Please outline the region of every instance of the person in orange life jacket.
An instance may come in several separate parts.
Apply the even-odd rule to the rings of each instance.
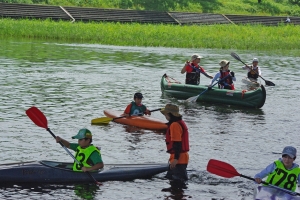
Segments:
[[[215,82],[218,78],[220,80],[224,78],[226,79],[221,81],[218,84],[219,88],[222,89],[227,89],[232,90],[236,89],[234,87],[233,81],[236,81],[235,74],[229,70],[229,66],[230,62],[226,60],[223,60],[218,64],[222,67],[220,67],[220,71],[215,75],[210,84],[209,86],[208,86],[210,90],[214,80]],[[224,77],[228,76],[227,77],[227,78]]]
[[[200,73],[202,73],[207,77],[211,79],[213,78],[212,76],[206,73],[203,67],[199,65],[199,64],[201,60],[201,56],[194,54],[193,56],[192,54],[190,61],[187,61],[183,67],[181,71],[182,74],[186,73],[186,78],[185,82],[186,84],[199,85],[200,83]]]
[[[168,121],[168,127],[166,133],[166,141],[167,151],[170,155],[169,161],[170,165],[166,177],[177,184],[184,184],[188,180],[186,168],[187,168],[189,157],[188,150],[189,152],[189,138],[188,129],[185,123],[182,119],[182,115],[179,112],[179,107],[175,105],[171,104],[167,104],[164,109],[161,110],[161,112],[165,117]]]
[[[276,161],[267,166],[266,168],[259,173],[254,176],[255,181],[259,184],[260,184],[263,178],[267,176],[268,176],[266,182],[279,187],[293,191],[295,191],[295,190],[297,186],[297,181],[299,184],[300,180],[300,169],[298,164],[294,163],[294,162],[296,158],[296,148],[291,146],[287,146],[283,149],[282,154],[282,158],[280,158]]]
[[[258,65],[258,59],[256,58],[254,58],[252,62],[252,66],[248,66],[248,65],[243,66],[242,69],[247,70],[248,70],[247,77],[252,81],[257,82],[258,77],[261,76],[261,71],[259,66]]]
[[[104,167],[104,164],[102,160],[101,154],[98,148],[91,144],[92,142],[92,136],[91,131],[85,128],[79,130],[78,134],[72,137],[72,139],[78,139],[78,143],[70,143],[67,141],[63,139],[58,136],[56,136],[56,143],[60,142],[65,146],[70,149],[71,149],[77,152],[76,153],[75,157],[82,165],[77,164],[74,160],[73,169],[75,171],[82,171],[84,172],[96,170],[100,169]]]
[[[147,108],[146,106],[142,104],[143,94],[138,92],[134,94],[134,101],[133,101],[128,105],[124,111],[123,116],[139,115],[140,116],[145,115],[143,114],[151,115],[151,113]]]

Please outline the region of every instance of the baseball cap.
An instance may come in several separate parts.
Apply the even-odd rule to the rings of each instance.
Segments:
[[[287,146],[283,149],[282,154],[283,155],[287,155],[291,157],[291,158],[295,158],[296,156],[297,151],[296,148],[295,148],[291,146]]]
[[[191,56],[191,61],[193,61],[199,58],[199,59],[203,58],[197,54],[195,54]]]
[[[137,98],[142,99],[143,97],[142,93],[138,93],[140,92],[134,94],[134,98]]]
[[[81,129],[80,129],[77,135],[73,136],[72,139],[77,139],[90,138],[91,140],[92,136],[91,131],[85,128]]]
[[[258,62],[258,59],[257,58],[253,58],[253,61],[251,62]]]

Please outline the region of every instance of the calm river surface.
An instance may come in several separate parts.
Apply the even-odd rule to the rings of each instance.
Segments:
[[[179,73],[184,62],[194,53],[198,53],[204,57],[200,62],[209,73],[214,74],[219,70],[218,62],[223,59],[231,61],[230,67],[237,77],[236,88],[242,88],[241,78],[247,73],[241,69],[242,64],[230,57],[231,50],[125,47],[55,42],[47,41],[7,39],[0,41],[1,48],[0,61],[0,82],[1,86],[0,127],[1,163],[39,160],[72,161],[71,157],[55,141],[47,131],[35,125],[25,114],[25,110],[34,105],[44,112],[48,120],[48,124],[53,133],[71,141],[71,136],[75,135],[80,128],[88,127],[94,135],[94,144],[101,146],[104,163],[146,163],[153,162],[162,163],[167,162],[168,156],[165,152],[164,135],[153,131],[129,128],[113,122],[106,126],[90,126],[91,119],[104,116],[103,109],[123,110],[132,99],[134,92],[141,91],[145,97],[143,102],[150,109],[160,108],[170,102],[179,105],[190,132],[190,162],[188,166],[189,184],[187,189],[182,192],[163,192],[161,189],[171,187],[162,173],[149,180],[138,180],[127,182],[105,182],[102,187],[96,188],[92,185],[44,185],[0,187],[0,199],[205,199],[252,199],[254,184],[250,181],[239,177],[227,179],[210,174],[206,170],[207,162],[212,158],[228,162],[244,175],[253,176],[280,156],[281,150],[287,145],[294,145],[300,152],[299,135],[300,122],[299,107],[300,72],[299,68],[300,58],[263,52],[233,50],[246,62],[250,63],[253,57],[258,57],[264,78],[275,83],[276,87],[266,87],[267,97],[265,105],[260,109],[248,109],[223,105],[210,105],[201,103],[187,104],[182,101],[162,96],[160,89],[160,77],[165,73],[183,82],[185,76]],[[164,120],[163,115],[155,111],[151,116]],[[202,76],[200,84],[208,84],[210,80]]]

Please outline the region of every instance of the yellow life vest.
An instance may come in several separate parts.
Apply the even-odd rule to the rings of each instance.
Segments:
[[[87,167],[91,167],[87,162],[88,159],[93,152],[96,151],[100,154],[100,151],[95,146],[91,145],[89,147],[85,148],[84,149],[79,146],[77,148],[75,157],[82,165],[79,164],[75,161],[73,165],[73,171],[83,171],[80,169],[84,166]]]
[[[293,191],[295,191],[297,186],[297,180],[298,176],[300,173],[300,168],[298,167],[294,168],[290,170],[285,169],[284,165],[283,165],[282,161],[278,160],[274,162],[276,166],[276,169],[270,174],[269,174],[267,179],[266,182],[279,187]]]

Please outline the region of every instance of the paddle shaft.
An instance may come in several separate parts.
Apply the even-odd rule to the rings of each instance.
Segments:
[[[66,147],[63,143],[59,141],[59,143],[65,150],[74,160],[77,164],[81,165],[81,164],[73,155]],[[56,137],[50,129],[50,128],[45,129],[56,139]]]

